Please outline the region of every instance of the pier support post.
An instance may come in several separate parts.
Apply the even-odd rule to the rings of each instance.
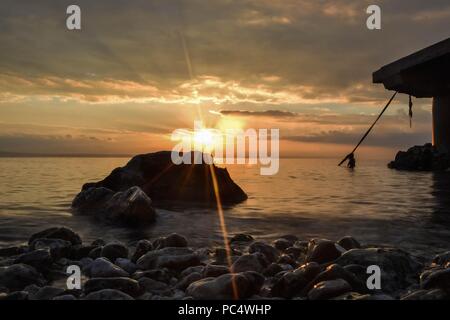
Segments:
[[[433,117],[433,145],[437,147],[439,151],[446,152],[450,152],[450,95],[446,96],[438,96],[433,98],[433,105],[432,109]]]

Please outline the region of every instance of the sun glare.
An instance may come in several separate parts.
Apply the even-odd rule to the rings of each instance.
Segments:
[[[201,129],[201,130],[194,133],[193,136],[193,140],[196,145],[201,147],[204,149],[212,149],[214,146],[215,141],[214,137],[215,133],[211,132],[213,131],[209,129]]]

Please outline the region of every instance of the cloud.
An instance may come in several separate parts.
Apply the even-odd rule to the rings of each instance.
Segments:
[[[288,117],[292,117],[297,116],[297,114],[292,112],[287,111],[275,110],[256,111],[236,110],[220,110],[220,114],[224,115],[241,116],[249,116],[256,117],[260,116],[267,117],[272,117],[276,118],[281,117],[281,118]]]
[[[136,0],[131,4],[124,1],[77,1],[83,13],[82,31],[70,32],[64,28],[65,8],[72,2],[43,0],[38,2],[5,0],[0,3],[0,39],[2,46],[0,53],[0,74],[18,75],[23,81],[49,81],[48,85],[41,83],[40,94],[67,96],[88,101],[122,101],[127,95],[130,101],[141,99],[147,93],[149,97],[172,102],[176,100],[195,100],[190,95],[181,97],[175,91],[188,82],[194,87],[192,76],[202,84],[204,77],[216,77],[221,83],[238,84],[236,90],[229,85],[218,98],[196,100],[202,103],[228,103],[227,94],[246,94],[239,91],[262,90],[259,95],[282,95],[275,102],[286,100],[293,96],[296,102],[325,99],[349,102],[379,101],[384,93],[383,87],[371,85],[371,73],[384,64],[448,36],[448,24],[443,23],[442,15],[450,10],[448,1],[435,0],[429,1],[380,1],[383,17],[383,29],[379,32],[370,32],[365,28],[366,8],[371,2],[367,0],[310,1],[304,0],[263,1],[259,0],[180,0],[152,1]],[[15,90],[1,83],[2,95],[13,99]],[[265,82],[265,88],[257,87]]]
[[[78,141],[90,146],[110,146],[114,150],[144,150],[176,128],[190,127],[199,110],[222,110],[222,114],[231,117],[240,116],[247,126],[278,126],[284,137],[293,141],[327,142],[340,144],[358,137],[366,129],[390,94],[380,85],[372,84],[371,73],[385,64],[448,37],[448,16],[450,5],[449,0],[379,0],[382,11],[382,31],[370,31],[366,29],[367,7],[371,0],[279,0],[167,0],[163,1],[77,0],[82,12],[82,31],[72,32],[65,29],[65,9],[72,1],[32,0],[2,0],[0,4],[0,114],[2,121],[1,136],[6,137],[28,135],[19,139],[35,142],[33,149],[58,140],[71,145]],[[383,117],[379,130],[385,130],[387,137],[379,136],[377,129],[367,142],[379,145],[403,144],[406,136],[428,140],[431,128],[430,113],[415,108],[414,127],[409,132],[407,114],[392,112]],[[396,100],[392,107],[405,109],[405,100]],[[47,139],[40,135],[49,136],[62,138]],[[110,132],[94,132],[96,128]]]

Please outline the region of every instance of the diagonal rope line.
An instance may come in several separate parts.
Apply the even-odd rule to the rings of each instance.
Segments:
[[[365,139],[371,131],[375,125],[387,109],[397,94],[398,92],[396,91],[390,99],[386,105],[373,123],[360,140],[351,153],[350,153],[337,165],[340,166],[349,158],[350,154],[351,155],[355,152]]]

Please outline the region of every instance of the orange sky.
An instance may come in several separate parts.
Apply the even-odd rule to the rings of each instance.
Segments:
[[[371,73],[385,64],[449,36],[450,6],[449,1],[375,1],[382,7],[383,27],[382,31],[370,31],[365,27],[366,7],[374,1],[238,0],[102,1],[78,1],[83,16],[81,32],[65,30],[65,9],[71,1],[4,1],[0,4],[0,151],[36,153],[121,153],[132,154],[173,148],[169,133],[178,128],[193,129],[194,120],[202,119],[208,127],[224,127],[228,124],[238,122],[245,128],[279,128],[281,137],[281,152],[282,156],[339,157],[349,151],[372,121],[390,95],[382,86],[371,84]],[[415,100],[414,127],[409,129],[406,97],[400,96],[366,142],[364,157],[391,158],[397,149],[431,141],[430,100]]]

